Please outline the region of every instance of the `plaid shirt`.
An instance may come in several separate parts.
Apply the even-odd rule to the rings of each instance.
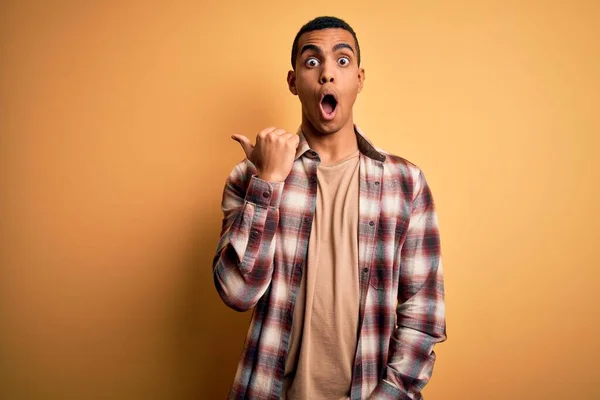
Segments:
[[[421,390],[430,379],[436,356],[433,348],[436,343],[446,340],[444,291],[438,226],[433,198],[422,171],[409,161],[374,147],[359,128],[355,127],[360,154],[359,211],[359,270],[360,294],[358,343],[354,360],[350,399],[422,399]],[[223,218],[221,236],[213,263],[214,280],[218,293],[227,306],[239,311],[254,309],[243,352],[229,397],[233,399],[280,399],[292,324],[293,310],[305,264],[316,202],[318,154],[310,149],[303,133],[299,129],[300,141],[292,169],[285,182],[273,183],[258,179],[255,166],[247,159],[237,164],[226,181],[222,201]]]

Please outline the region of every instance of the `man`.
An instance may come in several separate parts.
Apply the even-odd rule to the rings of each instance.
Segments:
[[[319,17],[305,24],[296,35],[292,50],[292,68],[287,77],[290,92],[299,97],[302,107],[302,122],[297,134],[270,127],[258,133],[255,146],[244,135],[231,136],[242,145],[247,158],[235,166],[225,185],[222,202],[223,222],[221,236],[213,264],[215,285],[223,301],[234,310],[244,311],[254,307],[250,328],[229,399],[422,399],[421,391],[430,378],[435,360],[434,345],[446,339],[443,280],[438,228],[432,195],[422,172],[411,162],[374,147],[353,121],[353,105],[366,77],[360,65],[360,48],[354,31],[345,21],[331,17]]]

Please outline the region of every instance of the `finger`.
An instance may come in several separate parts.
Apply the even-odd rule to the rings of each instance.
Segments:
[[[269,127],[260,131],[257,136],[262,138],[263,137],[264,137],[276,129],[276,127]]]
[[[291,140],[296,148],[298,148],[300,141],[300,136],[297,134],[293,134],[293,136],[289,139],[287,140]]]
[[[274,135],[280,135],[278,136],[284,135],[288,133],[285,129],[279,128],[280,129],[276,129],[270,133]]]
[[[249,159],[252,152],[254,148],[254,146],[251,142],[246,136],[238,134],[235,134],[231,136],[232,139],[238,142],[241,146],[246,155],[247,158]]]
[[[269,138],[271,139],[275,139],[286,133],[287,132],[283,129],[281,128],[278,128],[274,129],[268,133],[261,137],[261,139]]]

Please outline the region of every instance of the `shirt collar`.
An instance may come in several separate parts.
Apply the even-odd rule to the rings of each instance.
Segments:
[[[377,150],[373,144],[366,136],[359,127],[355,123],[354,130],[357,137],[357,142],[360,152],[366,156],[373,159],[377,161],[384,162],[386,158],[386,156]],[[299,145],[298,146],[295,157],[296,160],[307,152],[311,150],[309,145],[304,135],[301,126],[297,129],[297,133],[300,137]]]

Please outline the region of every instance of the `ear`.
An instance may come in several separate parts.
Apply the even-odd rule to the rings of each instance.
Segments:
[[[359,68],[358,75],[358,93],[360,93],[363,87],[364,86],[365,74],[364,68]]]
[[[295,71],[291,70],[288,73],[287,80],[290,92],[294,95],[298,95],[296,87],[296,80]]]

